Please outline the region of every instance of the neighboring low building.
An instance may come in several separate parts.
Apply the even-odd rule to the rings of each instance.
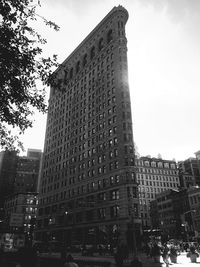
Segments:
[[[42,151],[38,149],[28,149],[27,156],[19,156],[16,151],[4,151],[0,152],[0,220],[4,220],[5,211],[4,210],[4,204],[7,197],[14,194],[20,193],[33,192],[37,192],[37,186],[38,178],[39,174]]]
[[[19,156],[17,157],[17,161],[16,172],[14,180],[14,193],[29,192],[36,192],[37,190],[37,185],[39,173],[42,151],[38,149],[28,149],[27,156]]]
[[[167,190],[162,192],[156,197],[156,198],[158,210],[158,215],[160,222],[160,228],[162,232],[162,235],[166,237],[168,239],[173,237],[176,236],[176,216],[173,203],[173,194],[175,194],[179,191],[175,190]]]
[[[177,165],[175,161],[168,160],[164,160],[160,158],[142,157],[136,159],[136,173],[137,181],[139,185],[138,192],[139,190],[140,213],[142,221],[142,226],[143,230],[147,229],[151,229],[152,225],[151,226],[150,211],[150,202],[155,199],[156,199],[156,195],[160,193],[169,189],[175,189],[177,190],[180,186]]]
[[[31,235],[33,230],[33,226],[35,223],[35,219],[36,217],[38,200],[37,197],[38,193],[34,192],[28,192],[26,193],[19,193],[11,195],[6,199],[5,204],[5,222],[9,228],[9,231],[12,232],[26,233],[28,237],[29,236]]]
[[[190,231],[194,232],[192,234],[196,237],[200,238],[200,187],[197,186],[189,189],[188,190],[188,195],[190,208],[189,212],[190,211],[191,222],[188,226]]]
[[[3,209],[4,205],[5,197],[14,192],[14,181],[16,172],[17,162],[17,155],[16,151],[4,151],[0,152],[0,211],[1,209],[0,219],[3,219],[4,214]]]
[[[178,162],[178,167],[180,171],[180,175],[181,183],[183,187],[185,186],[187,187],[195,185],[200,185],[200,176],[199,161],[197,158],[193,158],[191,157],[186,160]],[[197,154],[198,156],[198,151]],[[189,184],[188,182],[189,180]]]
[[[160,222],[158,214],[158,204],[156,200],[157,199],[153,200],[150,203],[150,211],[151,225],[151,229],[160,229]]]
[[[198,169],[199,171],[199,175],[200,173],[200,150],[194,153],[196,157]]]
[[[181,169],[179,173],[180,187],[183,188],[188,188],[196,185],[196,182],[194,176],[186,172],[182,172]]]
[[[200,225],[200,214],[199,210],[200,204],[200,187],[190,187],[189,189],[175,190],[169,190],[162,192],[156,196],[156,200],[152,201],[151,206],[151,216],[153,227],[157,227],[161,230],[162,236],[166,237],[167,239],[171,238],[175,238],[187,240],[191,239],[195,237],[199,237]]]

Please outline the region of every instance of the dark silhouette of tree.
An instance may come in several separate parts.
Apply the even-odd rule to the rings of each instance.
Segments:
[[[39,19],[56,31],[60,29],[55,23],[48,21],[43,17],[36,13],[36,8],[40,7],[40,1],[34,0],[1,0],[0,3],[0,146],[4,149],[14,149],[17,145],[18,149],[23,147],[18,136],[13,133],[13,128],[18,129],[20,135],[29,127],[32,127],[33,115],[35,110],[45,113],[47,110],[47,105],[45,100],[46,92],[46,88],[50,83],[50,79],[53,69],[58,66],[56,55],[46,58],[42,57],[42,46],[46,44],[46,40],[41,37],[32,27],[35,21]]]

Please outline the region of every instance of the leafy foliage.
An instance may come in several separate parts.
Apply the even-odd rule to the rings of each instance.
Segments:
[[[47,42],[30,26],[38,19],[42,19],[45,24],[57,31],[59,28],[54,22],[48,21],[44,18],[36,14],[36,7],[40,6],[40,2],[35,0],[1,0],[0,3],[0,146],[4,149],[13,149],[17,141],[19,147],[22,147],[17,135],[12,135],[13,128],[17,128],[20,134],[24,133],[25,129],[32,126],[32,117],[35,109],[43,113],[47,111],[47,107],[45,99],[46,93],[46,88],[49,84],[49,78],[52,73],[52,68],[58,66],[56,54],[55,56],[46,58],[42,57],[42,46]],[[41,86],[38,86],[38,81],[41,81]]]

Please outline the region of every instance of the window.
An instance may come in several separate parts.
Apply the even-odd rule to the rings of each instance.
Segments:
[[[119,217],[119,206],[115,205],[117,206],[114,206],[110,208],[110,212],[111,218],[115,217]]]
[[[144,164],[145,166],[149,167],[149,161],[145,161]]]
[[[164,163],[164,167],[167,168],[169,168],[169,163]]]
[[[118,200],[119,198],[119,190],[115,190],[111,191],[110,195],[110,199],[113,200]]]
[[[87,63],[87,54],[85,54],[83,60],[83,65],[84,67]]]
[[[105,202],[106,198],[106,193],[104,192],[99,194],[98,195],[98,199],[99,201],[103,201],[104,200]]]
[[[101,51],[103,47],[103,39],[102,37],[99,41],[99,51]]]
[[[71,68],[70,71],[70,79],[73,78],[73,68]]]
[[[108,32],[107,37],[107,43],[110,43],[113,39],[113,33],[111,28]]]
[[[101,180],[99,180],[98,183],[98,189],[102,188],[101,187]]]
[[[113,170],[113,163],[112,161],[109,165],[109,169],[112,170]]]
[[[174,163],[172,163],[171,166],[172,169],[176,169],[174,168],[176,167]]]
[[[113,140],[109,140],[109,147],[112,147],[113,143]]]
[[[163,163],[162,162],[158,162],[158,167],[161,168],[163,167]]]
[[[80,69],[80,61],[78,61],[76,67],[76,73],[78,73]]]
[[[91,50],[91,54],[90,55],[92,60],[95,56],[95,47],[93,46]]]
[[[98,218],[100,219],[104,219],[106,216],[106,208],[102,208],[98,210]]]

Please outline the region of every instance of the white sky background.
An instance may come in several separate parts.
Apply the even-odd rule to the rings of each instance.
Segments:
[[[163,159],[170,159],[183,160],[194,156],[194,152],[200,150],[200,125],[199,121],[200,109],[199,103],[200,99],[200,0],[124,0],[118,1],[110,0],[42,0],[42,7],[37,10],[39,14],[57,23],[61,28],[59,32],[49,29],[44,25],[39,25],[38,30],[48,43],[43,47],[47,56],[57,53],[60,64],[69,55],[114,6],[122,5],[129,11],[129,17],[126,27],[126,34],[128,42],[128,54],[129,80],[131,96],[134,140],[141,156],[150,155],[156,157],[160,153]],[[32,148],[43,149],[46,123],[46,116],[40,114],[35,116],[35,122],[33,128],[26,131],[22,139],[25,149]]]

